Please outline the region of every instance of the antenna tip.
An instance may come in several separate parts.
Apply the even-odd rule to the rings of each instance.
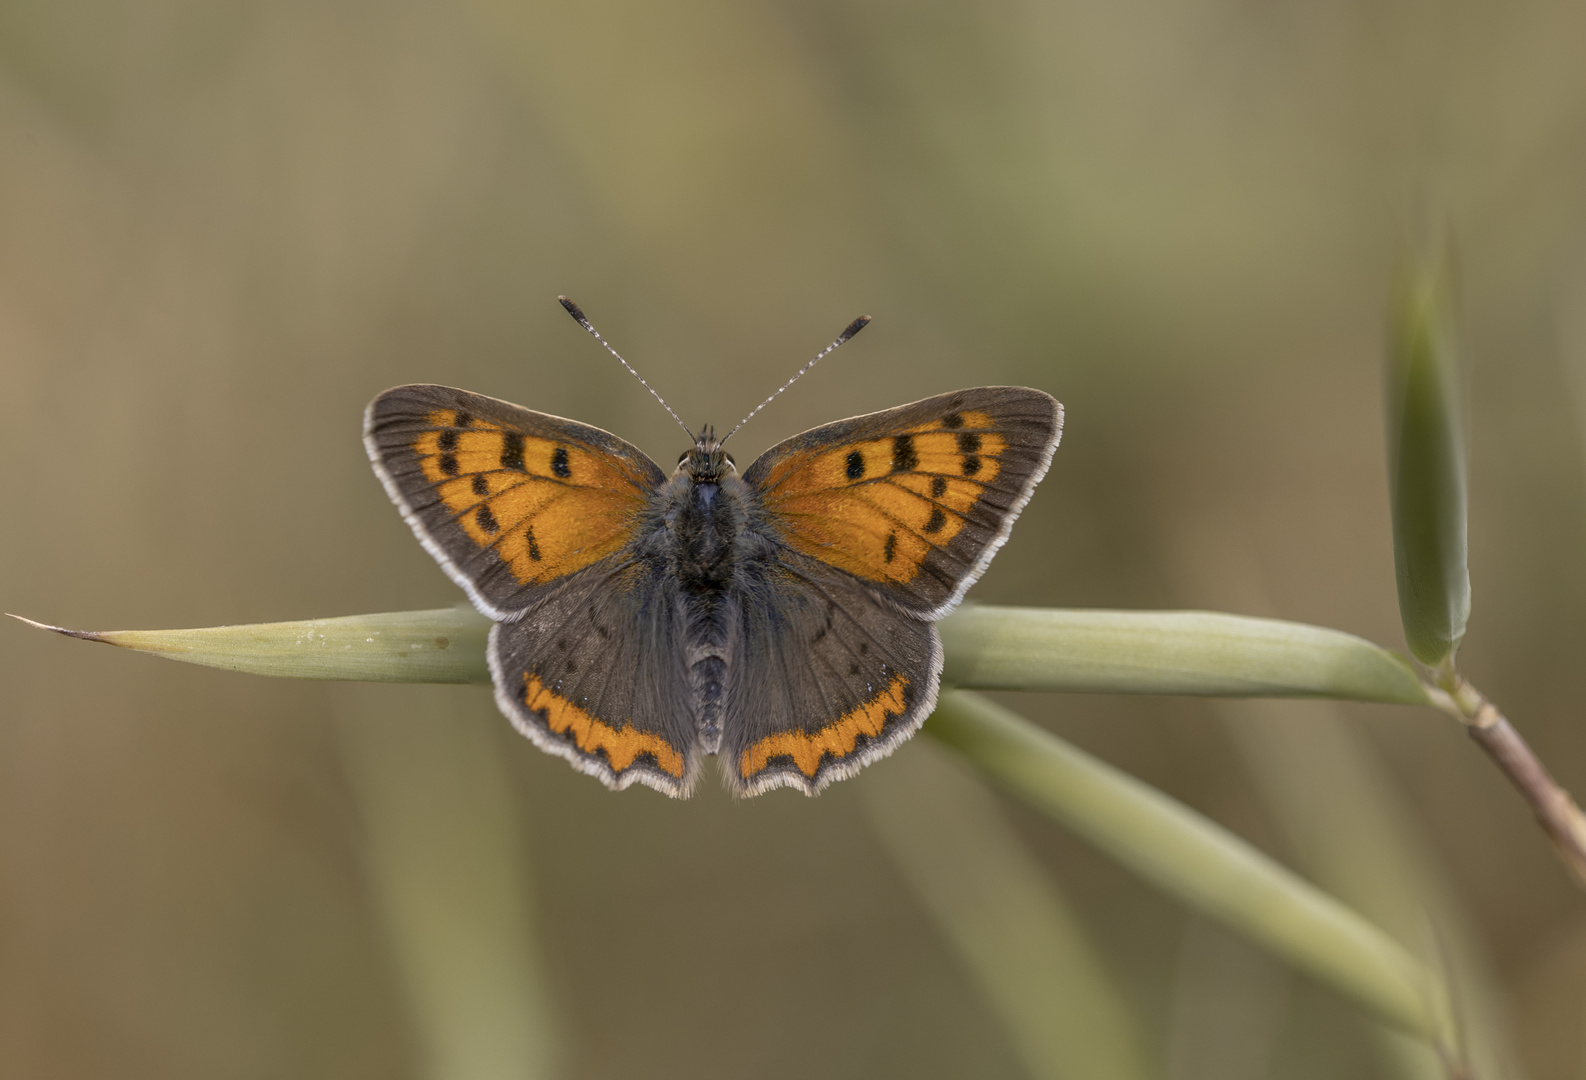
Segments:
[[[557,298],[559,302],[568,312],[576,320],[582,324],[586,324],[587,320],[581,309],[573,300],[563,294]]]
[[[871,317],[867,315],[854,319],[837,339],[839,344],[844,343],[852,338],[867,325],[871,322]]]

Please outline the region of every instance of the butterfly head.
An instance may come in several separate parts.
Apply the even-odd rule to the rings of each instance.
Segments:
[[[717,483],[723,478],[736,472],[735,460],[722,447],[722,441],[717,438],[713,428],[706,426],[696,438],[695,446],[680,456],[676,473],[686,475],[697,483]]]

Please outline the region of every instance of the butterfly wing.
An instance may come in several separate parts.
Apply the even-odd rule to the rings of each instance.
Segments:
[[[600,429],[461,390],[433,385],[408,385],[385,391],[365,411],[365,444],[375,471],[419,539],[482,612],[497,620],[517,618],[550,586],[632,544],[656,490],[666,479],[657,465],[635,447]]]
[[[785,785],[812,794],[885,755],[915,731],[934,708],[943,652],[934,626],[887,603],[871,587],[820,561],[786,551],[776,572],[750,584],[734,598],[734,662],[728,669],[727,716],[720,753],[723,776],[733,792],[747,796]]]
[[[636,781],[675,797],[686,797],[697,775],[699,755],[682,655],[683,611],[675,582],[649,561],[624,552],[608,557],[553,585],[519,621],[497,624],[491,631],[488,655],[498,705],[518,729],[546,751],[566,758],[576,767],[618,790]]]
[[[675,796],[685,795],[697,771],[698,754],[678,651],[676,590],[641,550],[647,518],[665,474],[635,447],[599,429],[441,385],[397,387],[375,398],[365,414],[365,442],[375,470],[421,542],[482,611],[496,620],[487,651],[499,706],[518,729],[543,748],[617,789],[637,781]]]
[[[735,599],[736,642],[722,752],[729,787],[744,795],[787,785],[811,794],[885,755],[915,731],[935,706],[943,655],[934,622],[953,608],[985,568],[1049,464],[1061,433],[1062,406],[1040,390],[989,386],[957,392],[817,428],[773,447],[743,475],[757,499],[756,519],[779,547],[772,572],[748,579]]]
[[[984,570],[1049,465],[1062,431],[1062,405],[1043,391],[1013,386],[967,389],[815,428],[775,446],[750,465],[743,480],[758,492],[768,523],[788,549],[836,568],[868,584],[893,603],[930,621],[949,613]]]

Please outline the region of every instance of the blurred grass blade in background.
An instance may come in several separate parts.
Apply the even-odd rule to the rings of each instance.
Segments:
[[[1236,696],[1322,696],[1401,704],[1426,704],[1429,700],[1419,680],[1404,658],[1351,634],[1298,623],[1209,612],[1181,611],[1146,612],[966,606],[939,624],[945,650],[944,683],[964,688],[1087,693],[1133,693]]]
[[[1055,1079],[1081,1077],[1102,1080],[1144,1080],[1155,1073],[1146,1066],[1139,1023],[1066,900],[1041,864],[1026,850],[986,789],[963,770],[963,763],[924,740],[866,776],[861,791],[872,826],[931,917],[957,953],[990,1008],[1001,1021],[1032,1077]]]
[[[1227,831],[1146,784],[1090,756],[978,694],[960,691],[944,694],[925,730],[959,751],[1007,791],[1069,827],[1167,893],[1265,947],[1271,953],[1357,1003],[1380,1020],[1439,1045],[1450,1045],[1435,983],[1424,967],[1384,932]]]
[[[1301,1025],[1316,995],[1297,985],[1302,981],[1292,970],[1255,944],[1218,923],[1191,913],[1182,921],[1163,1025],[1161,1076],[1169,1080],[1264,1080],[1291,1075],[1292,1069],[1273,1059],[1286,1033]],[[1399,1038],[1435,1060],[1423,1040],[1403,1034]],[[1447,1080],[1441,1075],[1423,1080]]]
[[[423,1075],[434,1080],[547,1080],[557,1075],[560,1056],[547,988],[540,969],[532,893],[521,821],[501,754],[493,717],[457,707],[455,696],[350,686],[339,692],[337,727],[345,766],[363,827],[361,855],[374,908],[380,913],[424,1063]]]
[[[1428,256],[1410,271],[1400,290],[1388,358],[1387,389],[1387,424],[1395,561],[1400,611],[1408,646],[1415,658],[1432,668],[1450,667],[1465,631],[1470,609],[1470,589],[1467,565],[1466,461],[1464,376],[1456,350],[1449,272],[1441,255]]]
[[[1520,1079],[1526,1076],[1508,1043],[1492,963],[1459,894],[1438,862],[1436,851],[1415,811],[1404,802],[1373,743],[1349,724],[1343,709],[1324,701],[1224,701],[1216,706],[1224,727],[1297,868],[1327,892],[1355,909],[1416,953],[1437,955],[1433,963],[1453,982],[1459,1029],[1475,1076]],[[1405,1080],[1432,1080],[1448,1076],[1442,1062],[1424,1044],[1414,1043],[1387,1029],[1378,1029],[1377,1047],[1386,1069]]]

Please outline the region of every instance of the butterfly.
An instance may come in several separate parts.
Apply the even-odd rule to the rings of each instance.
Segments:
[[[499,709],[535,744],[618,790],[637,782],[678,798],[690,794],[706,756],[718,755],[726,785],[739,796],[787,786],[811,794],[888,754],[917,730],[934,708],[944,657],[934,623],[953,609],[989,563],[1048,467],[1061,434],[1063,407],[1040,389],[995,386],[966,389],[814,428],[766,450],[742,475],[711,428],[696,434],[670,477],[639,449],[604,430],[459,389],[407,384],[382,393],[367,406],[363,435],[374,470],[421,543],[490,620],[488,659]],[[815,360],[845,342],[869,320],[861,318]],[[575,303],[562,303],[605,346]]]

